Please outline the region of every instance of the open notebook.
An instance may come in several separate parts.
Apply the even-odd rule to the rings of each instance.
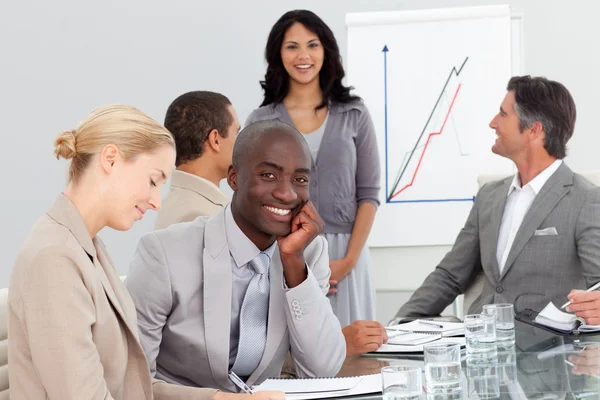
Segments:
[[[569,333],[577,331],[581,333],[588,332],[600,332],[600,325],[586,325],[582,319],[577,317],[573,314],[563,312],[556,307],[551,301],[535,318],[534,322],[540,325],[546,326],[564,333]]]
[[[460,336],[464,335],[464,323],[460,322],[449,322],[433,320],[428,320],[419,319],[406,323],[394,325],[386,327],[389,336],[391,332],[393,336],[395,332],[431,333],[439,334],[444,337],[456,336]]]
[[[276,390],[285,392],[287,400],[302,400],[332,398],[361,395],[373,393],[381,393],[382,389],[381,374],[368,375],[353,377],[331,378],[295,379],[268,379],[261,384],[253,387],[255,392]]]
[[[441,334],[433,333],[418,333],[410,332],[388,331],[388,344],[399,345],[419,345],[438,340],[443,336]]]
[[[395,344],[390,344],[388,340],[388,344],[384,344],[377,350],[369,354],[383,354],[406,353],[423,353],[424,349],[424,344],[409,345]],[[462,347],[466,347],[466,339],[463,337],[443,337],[432,342],[439,344],[458,344]]]

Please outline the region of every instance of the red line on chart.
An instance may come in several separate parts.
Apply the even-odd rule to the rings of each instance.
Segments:
[[[412,186],[414,182],[418,172],[425,153],[432,136],[439,135],[443,132],[445,126],[457,96],[462,84],[459,84],[453,97],[447,113],[444,120],[440,130],[437,132],[433,132],[429,134],[422,152],[419,159],[417,166],[410,182],[395,193],[391,196],[389,200],[391,200],[398,195],[407,188]]]

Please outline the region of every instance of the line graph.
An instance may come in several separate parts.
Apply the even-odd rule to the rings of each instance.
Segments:
[[[347,19],[347,34],[346,73],[347,81],[361,97],[371,116],[377,151],[377,162],[368,167],[377,177],[379,205],[368,240],[369,247],[452,245],[473,207],[479,188],[479,177],[483,174],[511,174],[514,163],[491,152],[496,138],[489,126],[489,120],[497,111],[499,103],[506,93],[506,83],[511,77],[512,24],[509,6],[495,6],[484,13],[481,7],[398,12],[368,12],[349,15]],[[356,163],[357,171],[366,166]]]
[[[460,82],[453,94],[442,124],[439,130],[429,131],[424,144],[421,143],[445,95],[448,91],[448,87],[453,77],[459,77],[470,57],[466,57],[459,67],[453,66],[450,71],[431,111],[412,149],[405,154],[393,184],[390,190],[389,183],[388,148],[388,121],[387,76],[387,53],[390,51],[386,44],[383,49],[384,59],[384,120],[386,161],[385,166],[386,198],[386,203],[423,202],[434,202],[438,201],[442,202],[455,201],[473,201],[475,197],[446,199],[424,200],[402,200],[396,199],[399,195],[409,188],[413,186],[418,175],[424,156],[433,137],[441,135],[443,133],[449,118],[451,118],[453,107],[462,86]],[[412,172],[411,180],[399,189],[398,188],[403,177],[410,173],[408,169],[410,162],[418,156],[416,167]],[[463,152],[461,144],[456,133],[458,146],[460,150],[460,155],[464,156],[469,154]]]
[[[467,156],[471,154],[463,150],[463,144],[462,144],[457,131],[454,125],[454,120],[451,113],[449,113],[450,119],[453,123],[452,123],[454,134],[460,155],[461,156]],[[411,153],[410,149],[409,151],[405,152],[396,177],[394,181],[397,180],[404,166],[408,161],[408,158]],[[425,147],[425,144],[420,144],[417,149],[421,149]],[[450,99],[448,99],[448,104],[450,104]],[[387,168],[387,162],[386,165]]]
[[[459,84],[457,89],[452,99],[452,101],[444,119],[441,129],[437,132],[433,132],[429,134],[426,141],[418,161],[417,166],[413,174],[411,181],[389,197],[391,201],[395,197],[401,193],[406,189],[412,186],[414,182],[426,151],[432,137],[436,135],[440,135],[443,131],[451,111],[462,84]],[[404,169],[405,171],[408,164],[409,159],[405,165]],[[400,177],[403,176],[401,172]],[[395,186],[397,188],[397,182]]]

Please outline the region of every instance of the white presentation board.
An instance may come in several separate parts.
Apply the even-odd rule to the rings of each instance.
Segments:
[[[511,75],[519,73],[522,68],[520,58],[522,35],[518,25],[511,21],[510,7],[494,6],[348,14],[346,18],[348,33],[347,71],[349,83],[364,100],[375,123],[382,171],[380,205],[368,244],[373,247],[392,246],[451,245],[465,222],[477,192],[477,175],[484,173],[513,173],[513,163],[490,152],[496,137],[488,125],[498,110],[506,91],[506,85]]]

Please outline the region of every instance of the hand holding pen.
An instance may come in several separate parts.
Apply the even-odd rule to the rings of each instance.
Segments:
[[[572,290],[570,294],[568,295],[569,301],[560,307],[563,309],[568,306],[572,304],[573,297],[577,294],[579,293],[590,292],[594,291],[600,288],[600,282],[596,283],[596,284],[584,291],[580,290]],[[567,311],[571,311],[568,308]]]
[[[567,312],[575,312],[576,316],[584,319],[587,325],[600,325],[600,292],[596,291],[591,291],[583,292],[585,291],[574,290],[569,295],[570,303],[567,308]]]
[[[285,393],[278,391],[267,391],[255,392],[240,378],[231,370],[228,375],[230,380],[244,393],[240,394],[235,394],[219,392],[215,394],[214,400],[285,400]]]
[[[240,378],[238,376],[235,372],[231,371],[230,371],[228,375],[230,380],[244,393],[248,393],[250,394],[254,393],[252,389]]]

